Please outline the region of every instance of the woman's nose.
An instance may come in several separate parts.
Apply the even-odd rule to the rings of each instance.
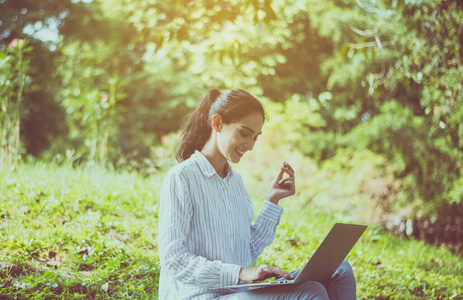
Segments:
[[[248,140],[245,145],[248,151],[254,150],[253,149],[253,148],[255,144],[255,140],[251,139],[253,140]]]

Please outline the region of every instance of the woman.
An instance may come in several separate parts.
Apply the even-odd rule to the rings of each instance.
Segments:
[[[279,200],[295,194],[295,175],[292,167],[285,161],[270,186],[260,212],[252,226],[253,206],[239,174],[232,169],[229,162],[238,163],[246,152],[252,150],[265,122],[265,112],[260,102],[247,92],[238,89],[221,92],[212,89],[188,119],[183,138],[176,154],[179,164],[172,168],[163,180],[159,220],[159,252],[161,264],[161,273],[159,295],[161,299],[355,299],[355,280],[349,264],[345,261],[327,283],[308,282],[294,286],[267,287],[248,291],[244,289],[228,289],[223,287],[242,282],[260,280],[276,276],[293,280],[293,275],[281,269],[265,265],[250,267],[263,251],[273,240],[283,209],[279,204]]]

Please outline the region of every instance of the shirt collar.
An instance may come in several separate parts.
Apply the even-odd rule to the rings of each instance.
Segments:
[[[200,151],[196,150],[192,156],[190,157],[195,160],[203,174],[208,177],[215,175],[213,174],[217,174],[214,168],[209,161]],[[227,164],[227,177],[231,174],[233,170],[232,170],[231,166],[228,161]]]

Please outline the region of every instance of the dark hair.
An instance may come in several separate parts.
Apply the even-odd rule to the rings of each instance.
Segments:
[[[176,152],[176,159],[180,162],[187,159],[197,150],[201,150],[211,135],[212,129],[210,122],[213,116],[216,114],[220,115],[224,124],[228,124],[255,112],[261,113],[265,121],[266,115],[263,106],[257,99],[247,92],[240,89],[229,89],[222,93],[217,88],[209,91],[196,109],[192,113],[187,120],[181,141]]]

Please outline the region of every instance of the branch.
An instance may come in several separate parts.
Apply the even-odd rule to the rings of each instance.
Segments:
[[[360,0],[356,0],[356,2],[359,6],[361,8],[367,12],[370,13],[376,13],[381,12],[378,9],[374,8],[367,8]]]
[[[352,48],[356,49],[360,49],[367,48],[375,47],[378,45],[374,42],[364,42],[366,43],[356,44],[351,43],[348,45]]]
[[[379,49],[383,49],[381,48],[383,47],[381,42],[378,36],[379,35],[375,35],[375,40],[377,44]]]
[[[354,32],[362,36],[374,36],[378,31],[380,25],[377,25],[374,29],[366,30],[361,30],[353,26],[349,26],[350,29]]]
[[[386,81],[390,79],[394,71],[393,68],[389,68],[389,70],[387,74],[382,78],[381,77],[378,81],[378,85],[383,85]]]
[[[385,68],[384,63],[381,63],[381,69],[380,73],[374,74],[371,75],[375,78],[374,79],[378,80],[381,79],[385,76]]]
[[[367,42],[359,44],[350,43],[349,46],[350,47],[354,49],[372,48],[375,47],[379,49],[383,49],[381,48],[388,46],[396,44],[393,42],[388,42],[390,41],[383,42],[380,44],[381,46],[378,45],[378,41],[374,41],[376,42]]]

